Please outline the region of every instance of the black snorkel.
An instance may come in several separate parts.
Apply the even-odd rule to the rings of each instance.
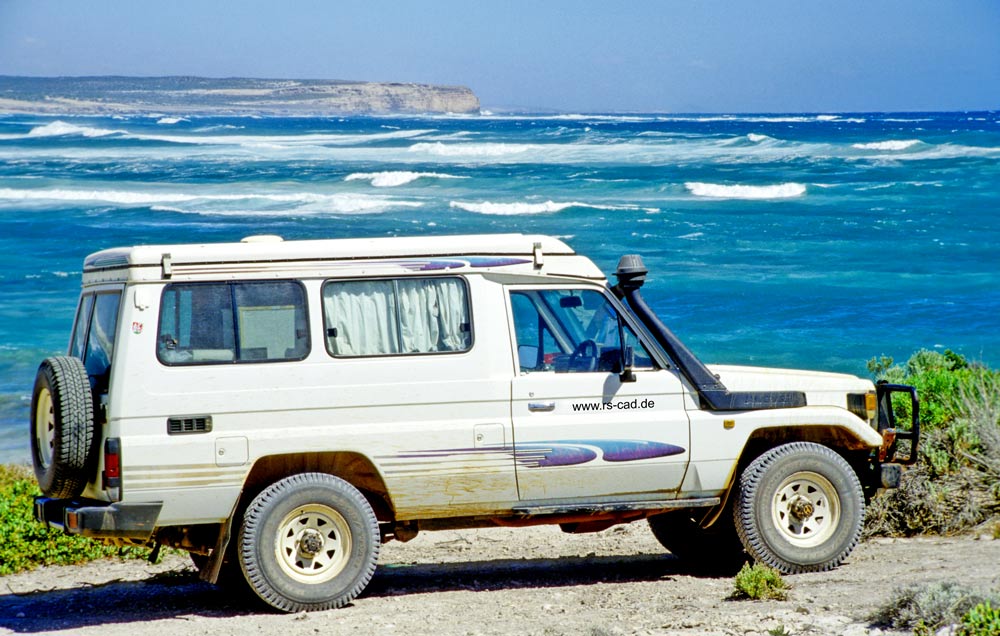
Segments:
[[[730,392],[716,375],[711,372],[655,314],[642,297],[639,291],[645,281],[648,271],[639,255],[623,255],[620,260],[616,272],[618,282],[611,290],[620,298],[624,298],[633,312],[658,342],[682,374],[697,390],[704,406],[711,410],[724,411],[738,411],[800,407],[806,405],[805,394],[799,391],[770,391]]]

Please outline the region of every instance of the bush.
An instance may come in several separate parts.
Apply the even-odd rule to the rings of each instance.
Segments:
[[[762,564],[751,565],[745,563],[734,579],[734,592],[731,598],[748,598],[754,600],[763,600],[770,599],[783,600],[787,598],[787,585],[778,571]]]
[[[99,558],[116,555],[126,558],[144,558],[149,550],[107,546],[89,539],[68,535],[37,522],[33,517],[33,498],[41,494],[31,471],[25,467],[0,465],[0,576],[32,569],[42,565],[75,564]]]
[[[867,365],[877,378],[916,386],[921,402],[922,429],[918,464],[905,472],[901,487],[873,500],[867,510],[866,535],[904,535],[958,532],[983,523],[1000,513],[1000,372],[967,362],[963,357],[950,351],[940,353],[924,350],[914,354],[904,366],[893,365],[892,358],[871,359]],[[910,400],[904,399],[894,405],[898,417],[909,418]]]
[[[992,608],[990,601],[975,606],[963,616],[958,632],[958,636],[1000,636],[1000,607]]]
[[[877,625],[899,629],[912,629],[919,633],[933,633],[942,627],[963,623],[975,609],[995,601],[998,594],[964,586],[954,582],[943,582],[896,589],[890,602],[874,614],[871,619]],[[981,610],[976,612],[974,620],[978,623],[985,618],[989,621],[990,617]],[[974,633],[978,636],[979,632],[969,632],[970,636]]]

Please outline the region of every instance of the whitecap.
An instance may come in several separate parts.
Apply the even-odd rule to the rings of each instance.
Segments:
[[[464,179],[468,177],[439,173],[423,172],[401,171],[381,171],[383,172],[365,173],[353,173],[345,177],[344,181],[365,180],[369,180],[374,187],[393,187],[407,184],[421,178],[456,179]]]
[[[150,191],[38,189],[22,190],[0,187],[0,200],[97,202],[121,205],[149,205],[153,209],[175,212],[221,215],[249,214],[269,216],[279,216],[307,213],[312,214],[331,213],[344,214],[378,212],[401,207],[410,208],[423,206],[424,202],[406,200],[383,196],[338,193],[328,194],[302,192],[294,193],[258,193],[236,194],[158,192]],[[269,209],[257,210],[220,208],[212,206],[237,204],[244,206],[257,203],[267,205]],[[185,204],[194,204],[198,209],[184,209],[174,206],[164,207],[163,204]],[[273,204],[283,204],[280,209],[273,209]]]
[[[759,143],[770,141],[774,141],[774,138],[767,135],[753,133],[749,133],[746,137],[750,142]]]
[[[181,117],[171,117],[169,116],[160,118],[156,123],[162,125],[171,125],[176,124],[182,122],[188,122],[189,120],[185,118]]]
[[[75,135],[93,138],[125,133],[125,131],[98,128],[86,126],[81,126],[57,120],[47,124],[35,127],[27,133],[26,137],[38,138]]]
[[[549,200],[541,203],[520,202],[503,203],[484,201],[478,203],[457,201],[451,201],[449,206],[471,212],[488,215],[496,215],[507,216],[541,214],[559,212],[568,208],[575,207],[605,210],[640,210],[639,206],[627,205],[608,205],[579,202],[556,202]]]
[[[875,142],[853,144],[852,147],[856,149],[867,150],[892,151],[903,151],[922,143],[921,140],[915,139],[910,140],[894,140]]]
[[[760,199],[770,199],[793,198],[803,195],[806,191],[806,186],[798,183],[787,183],[762,186],[756,185],[727,185],[696,182],[688,182],[684,185],[692,194],[698,197],[753,200]]]
[[[479,157],[490,158],[521,154],[531,150],[534,146],[526,144],[488,143],[470,143],[446,144],[439,142],[429,143],[416,143],[409,147],[409,151],[415,153],[423,152],[434,156],[451,157],[462,157],[475,158]]]

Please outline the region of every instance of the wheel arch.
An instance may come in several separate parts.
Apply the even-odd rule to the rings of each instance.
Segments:
[[[383,477],[374,464],[368,457],[360,453],[349,451],[331,451],[333,452],[299,453],[264,456],[256,460],[245,480],[241,500],[241,508],[271,484],[290,475],[307,472],[315,472],[326,473],[343,479],[359,490],[368,501],[380,522],[392,522],[395,518],[395,510]]]
[[[866,484],[866,478],[871,466],[869,456],[873,448],[870,443],[850,428],[837,424],[810,424],[795,426],[766,426],[757,428],[748,436],[728,478],[726,488],[720,505],[713,508],[705,515],[701,524],[704,529],[713,526],[724,512],[744,470],[756,459],[770,450],[784,444],[798,442],[811,442],[827,447],[841,455],[852,467],[862,482]]]

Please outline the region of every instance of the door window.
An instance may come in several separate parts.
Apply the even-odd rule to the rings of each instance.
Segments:
[[[520,369],[525,372],[549,371],[560,372],[621,372],[623,363],[622,340],[634,350],[634,369],[653,368],[651,358],[634,333],[624,322],[611,302],[601,293],[595,290],[559,289],[517,290],[510,293]]]

